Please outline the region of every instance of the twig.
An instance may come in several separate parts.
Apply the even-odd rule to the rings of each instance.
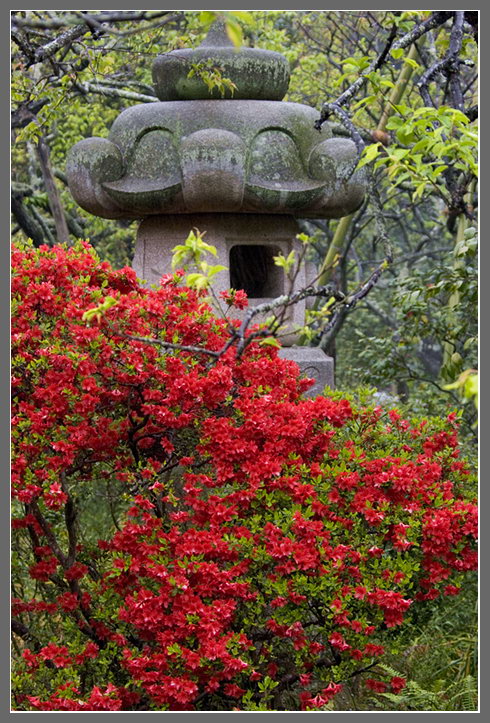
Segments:
[[[30,629],[17,619],[12,617],[11,622],[11,630],[20,637],[27,643],[32,645],[34,652],[36,653],[42,648],[42,644],[30,630]],[[55,668],[54,663],[48,659],[44,661],[46,666],[51,669]]]
[[[350,165],[348,172],[346,172],[343,180],[348,180],[352,175],[363,152],[365,145],[364,141],[359,132],[351,121],[347,112],[341,108],[339,103],[337,100],[336,102],[327,104],[328,106],[328,113],[327,117],[323,119],[323,109],[321,118],[315,122],[315,129],[320,130],[323,122],[332,114],[336,116],[347,130],[349,135],[355,143],[357,151],[357,155]]]
[[[390,49],[405,48],[431,29],[445,22],[452,13],[448,12],[436,12],[395,43],[393,43],[396,33],[396,26],[393,26],[389,37],[381,53],[359,77],[333,102],[323,104],[319,118],[315,123],[315,129],[320,130],[323,124],[333,115],[337,117],[345,128],[356,145],[357,153],[357,158],[347,176],[349,179],[354,171],[365,144],[359,130],[357,130],[350,119],[348,114],[342,107],[348,104],[369,79],[370,74],[379,69],[386,61]]]
[[[31,509],[47,540],[50,548],[64,570],[68,569],[72,565],[68,563],[68,558],[61,550],[55,537],[49,525],[39,509],[37,502],[31,502]]]
[[[85,14],[87,18],[95,24],[106,23],[149,20],[154,20],[165,15],[170,11],[156,11],[154,12],[145,10],[143,11],[119,11],[115,12],[107,11],[103,11],[97,15]],[[14,26],[23,27],[47,29],[59,29],[75,23],[79,24],[79,14],[74,14],[70,17],[69,15],[62,18],[54,17],[48,20],[39,19],[31,17],[22,18],[18,16],[14,16],[13,21]],[[83,25],[88,28],[86,24]]]
[[[35,51],[31,61],[29,59],[28,66],[41,62],[53,56],[62,48],[67,45],[71,45],[71,43],[89,31],[89,27],[85,24],[78,25],[62,33],[55,39],[43,46],[38,47]]]
[[[95,93],[110,97],[115,97],[142,102],[159,102],[157,97],[125,90],[118,88],[101,85],[87,81],[85,82],[74,84],[74,88],[83,93]]]
[[[237,341],[237,356],[241,355],[248,344],[258,336],[270,335],[270,331],[259,331],[246,336],[247,331],[255,316],[280,308],[286,308],[308,297],[314,297],[333,298],[337,301],[344,301],[346,295],[329,286],[316,287],[310,285],[289,295],[282,295],[270,301],[250,308],[247,312],[238,330],[230,326],[230,338],[220,351],[215,351],[200,347],[168,342],[158,339],[146,337],[141,337],[122,333],[111,329],[111,333],[118,337],[138,342],[151,344],[174,350],[207,355],[218,360]]]
[[[370,670],[378,665],[378,662],[375,662],[371,664],[350,674],[347,679],[354,677]]]
[[[136,34],[143,31],[147,31],[156,28],[161,27],[169,23],[182,18],[181,14],[172,15],[156,22],[150,22],[142,27],[141,28],[137,27],[126,31],[122,31],[107,27],[104,23],[111,22],[116,22],[115,20],[109,21],[105,19],[101,22],[89,14],[80,12],[80,15],[86,19],[86,22],[97,28],[100,34],[108,34],[119,37],[125,37]],[[154,14],[152,18],[154,20],[168,14],[169,11],[162,11]],[[150,18],[137,18],[138,22],[141,20],[149,20]],[[129,18],[134,22],[135,18]]]
[[[368,279],[357,292],[348,296],[333,315],[331,319],[321,332],[318,346],[323,349],[330,343],[331,333],[339,322],[341,316],[353,310],[359,301],[369,294],[371,290],[377,283],[383,272],[388,265],[385,259],[375,270]]]
[[[50,102],[49,96],[32,101],[23,103],[11,113],[11,128],[22,128],[31,123],[35,116],[46,104]]]
[[[165,348],[193,353],[205,354],[214,357],[218,358],[221,353],[200,347],[178,344],[164,341],[159,339],[142,337],[120,333],[113,330],[110,332],[116,336],[134,341],[156,345]]]
[[[385,63],[389,50],[393,43],[396,33],[396,26],[393,26],[384,48],[377,58],[372,62],[365,72],[344,91],[335,102],[324,104],[321,111],[320,119],[316,121],[315,128],[319,130],[324,122],[333,114],[337,115],[343,124],[345,125],[343,117],[338,112],[342,106],[346,105],[361,88],[365,85],[369,78],[369,75],[379,69]]]
[[[449,19],[454,14],[450,11],[439,11],[432,14],[429,18],[418,25],[411,31],[407,33],[401,38],[393,44],[392,51],[400,48],[404,49],[413,43],[430,30],[441,25]]]
[[[340,124],[331,126],[331,130],[333,134],[345,137],[351,137],[352,135],[350,131],[344,125]],[[373,139],[372,131],[367,130],[363,128],[356,128],[356,132],[361,136],[362,140],[368,143],[372,143]]]
[[[77,537],[76,528],[77,512],[72,498],[69,493],[67,485],[65,472],[62,469],[61,474],[61,486],[63,491],[67,496],[67,500],[65,504],[65,521],[68,537],[68,553],[66,560],[69,567],[74,564],[76,555]]]
[[[375,218],[376,244],[380,241],[383,243],[383,246],[387,263],[392,263],[393,259],[393,255],[391,246],[387,232],[384,218],[382,210],[382,206],[378,188],[373,175],[371,175],[370,184],[370,197],[373,207],[373,214]]]
[[[428,85],[432,78],[439,73],[447,73],[451,92],[452,106],[460,111],[464,112],[464,104],[459,72],[459,65],[458,56],[462,46],[463,32],[464,12],[460,11],[454,13],[454,20],[450,38],[450,43],[448,51],[443,59],[433,64],[421,77],[417,85],[419,91],[426,106],[433,106],[428,89]]]
[[[280,307],[287,307],[295,303],[308,297],[320,297],[329,298],[334,297],[336,301],[342,301],[346,298],[342,293],[330,286],[323,286],[316,288],[311,285],[290,295],[283,295],[272,300],[256,306],[249,309],[245,316],[240,327],[236,332],[236,336],[239,340],[237,348],[237,357],[243,352],[250,338],[245,336],[247,330],[256,315],[266,313]]]
[[[47,220],[34,204],[30,208],[32,214],[35,220],[37,221],[41,228],[45,238],[45,243],[52,247],[56,246],[56,241]]]

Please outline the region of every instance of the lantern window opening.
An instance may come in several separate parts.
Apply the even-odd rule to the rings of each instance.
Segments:
[[[241,289],[245,291],[249,299],[255,299],[274,298],[284,293],[284,272],[282,268],[275,265],[274,256],[281,254],[281,248],[273,245],[245,244],[231,246],[229,257],[230,287],[237,290]]]

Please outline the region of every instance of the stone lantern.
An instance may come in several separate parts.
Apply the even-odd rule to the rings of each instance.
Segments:
[[[253,48],[234,48],[222,24],[217,22],[199,48],[176,50],[157,57],[152,70],[155,90],[160,102],[140,104],[123,111],[113,124],[108,139],[88,138],[78,143],[68,152],[67,175],[71,193],[80,206],[94,215],[106,218],[140,219],[133,266],[140,278],[154,284],[170,269],[173,247],[185,240],[193,227],[206,232],[205,241],[215,246],[219,257],[212,261],[228,268],[218,275],[214,287],[217,292],[232,287],[246,290],[251,306],[304,287],[314,279],[314,269],[302,268],[293,289],[286,289],[284,272],[274,264],[273,256],[302,248],[296,218],[339,218],[355,211],[363,201],[364,189],[362,178],[355,174],[345,179],[357,153],[354,142],[334,136],[327,122],[319,132],[314,126],[319,113],[309,106],[281,101],[289,87],[289,62],[279,53]],[[318,393],[327,384],[333,387],[333,360],[319,349],[293,346],[297,338],[295,328],[304,323],[305,305],[305,300],[288,308],[287,333],[281,355],[297,361],[304,372],[317,380],[312,391]],[[215,67],[236,86],[225,89],[224,96],[204,83],[195,68]]]

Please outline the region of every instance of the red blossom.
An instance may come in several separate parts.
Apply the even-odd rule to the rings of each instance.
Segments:
[[[412,603],[459,592],[465,572],[476,567],[477,508],[460,494],[460,481],[469,471],[458,461],[454,420],[409,424],[396,409],[391,412],[389,436],[379,410],[364,410],[337,396],[303,397],[310,381],[301,379],[296,365],[254,340],[239,357],[229,335],[229,321],[214,316],[201,293],[181,285],[182,274],[166,275],[158,288],[141,287],[130,269],[115,270],[97,260],[86,242],[70,248],[13,249],[12,292],[22,302],[15,305],[12,322],[14,375],[12,487],[16,514],[12,534],[31,544],[27,567],[41,599],[13,599],[13,615],[22,620],[32,618],[40,639],[39,653],[24,649],[20,670],[34,690],[46,679],[46,663],[61,669],[72,665],[79,680],[81,667],[98,686],[81,690],[68,683],[22,701],[29,710],[107,711],[140,710],[143,703],[157,710],[194,710],[219,700],[218,708],[233,710],[237,701],[268,675],[277,681],[290,680],[293,660],[297,677],[288,686],[298,709],[322,709],[342,690],[338,683],[389,648],[394,633]],[[83,530],[91,513],[86,499],[96,500],[109,523],[102,540],[93,540],[93,529]],[[134,340],[134,336],[225,352],[218,358]],[[331,684],[320,690],[308,690],[325,658],[333,659]],[[108,295],[118,300],[98,321],[84,321],[83,313],[100,305]],[[245,293],[231,290],[222,297],[239,309],[246,306]],[[122,681],[120,689],[104,680],[110,655],[112,680]],[[388,689],[385,683],[368,679],[367,685],[377,693]],[[400,692],[405,681],[397,676],[390,682],[392,692]],[[59,639],[49,639],[54,626],[60,627]],[[377,643],[364,643],[371,634]]]
[[[348,650],[351,646],[347,644],[343,636],[339,633],[333,633],[329,639],[330,644],[334,647],[341,651]]]
[[[242,290],[229,289],[225,291],[220,292],[220,297],[224,299],[229,306],[234,306],[239,309],[245,309],[248,305],[248,299],[246,293]]]
[[[383,693],[387,690],[387,686],[385,682],[369,678],[365,682],[366,687],[371,690],[378,693]]]
[[[242,697],[245,693],[247,691],[234,684],[226,684],[223,689],[224,693],[229,696],[236,698]]]
[[[390,679],[390,683],[391,691],[395,694],[397,694],[406,687],[406,678],[395,676]]]
[[[66,570],[65,571],[65,575],[66,579],[70,581],[73,580],[77,580],[82,578],[86,575],[88,571],[88,567],[81,563],[76,563]]]

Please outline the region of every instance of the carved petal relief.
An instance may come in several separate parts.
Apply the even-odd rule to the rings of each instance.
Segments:
[[[250,148],[248,180],[247,185],[247,199],[252,206],[255,204],[272,211],[289,208],[300,208],[312,202],[321,195],[325,183],[308,177],[306,172],[297,146],[293,138],[287,133],[279,129],[268,129],[257,134]]]
[[[167,208],[169,202],[174,198],[181,188],[182,183],[179,156],[173,141],[173,134],[163,129],[147,131],[138,141],[131,156],[127,161],[127,171],[124,177],[117,181],[103,184],[105,189],[110,197],[123,206],[129,201],[134,209],[147,213],[163,211]]]

